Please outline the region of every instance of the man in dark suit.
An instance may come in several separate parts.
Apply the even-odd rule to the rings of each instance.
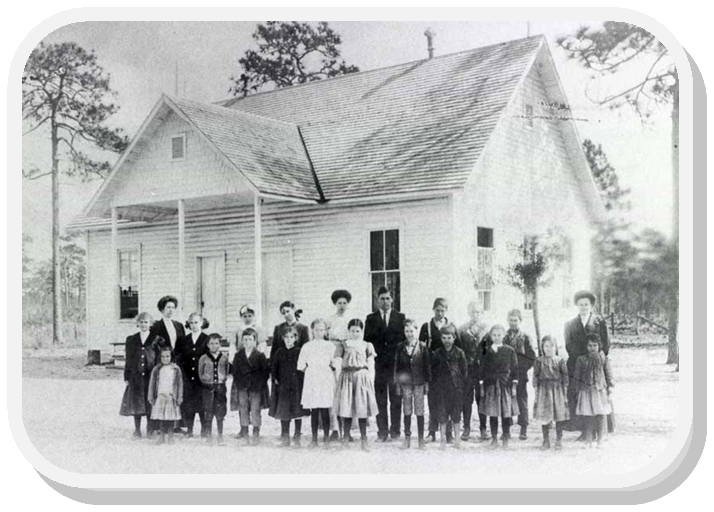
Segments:
[[[393,380],[393,367],[395,355],[398,345],[405,340],[404,329],[405,316],[392,308],[393,298],[390,290],[383,286],[378,291],[378,299],[379,309],[367,316],[365,323],[364,340],[373,344],[377,355],[375,362],[375,390],[378,409],[377,421],[378,431],[378,439],[383,442],[399,438],[401,426],[401,397],[396,394],[396,386]]]

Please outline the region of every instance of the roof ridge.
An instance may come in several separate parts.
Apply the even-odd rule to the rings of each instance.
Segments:
[[[179,104],[182,102],[194,103],[202,107],[207,107],[222,111],[221,113],[246,117],[251,117],[271,123],[276,123],[294,128],[298,128],[297,124],[282,120],[264,116],[250,112],[227,107],[214,103],[207,103],[188,98],[180,98],[164,93],[164,95],[174,103]]]
[[[321,80],[292,85],[284,88],[278,88],[267,91],[263,91],[242,97],[234,97],[214,102],[211,104],[232,110],[237,110],[223,105],[229,103],[233,105],[247,98],[251,98],[287,90],[313,85],[317,85],[326,83],[345,78],[377,72],[404,66],[413,65],[421,62],[438,60],[466,53],[479,51],[498,46],[518,43],[531,39],[543,39],[546,37],[542,34],[496,43],[490,45],[473,48],[436,56],[430,59],[428,58],[414,60],[396,64],[389,66],[366,70],[353,73],[345,74]]]

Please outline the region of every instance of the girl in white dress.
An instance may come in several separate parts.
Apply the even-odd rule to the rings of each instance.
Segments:
[[[312,322],[311,327],[313,339],[302,347],[298,360],[297,369],[305,373],[301,403],[302,407],[311,411],[312,440],[308,448],[313,449],[318,446],[318,432],[320,420],[322,420],[324,435],[324,447],[329,449],[329,416],[335,393],[335,382],[334,369],[336,365],[334,356],[335,352],[334,345],[325,339],[327,328],[326,321],[318,318]]]

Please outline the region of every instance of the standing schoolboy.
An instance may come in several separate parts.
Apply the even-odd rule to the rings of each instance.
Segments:
[[[528,414],[528,394],[527,390],[528,376],[528,372],[533,365],[536,358],[536,354],[529,336],[521,330],[522,315],[519,309],[513,309],[509,312],[507,317],[509,328],[503,340],[504,345],[512,347],[516,352],[518,360],[518,366],[517,379],[518,383],[517,390],[517,401],[519,410],[518,421],[520,428],[519,440],[527,440],[527,428],[529,423]]]
[[[218,438],[218,445],[224,444],[223,437],[223,424],[227,409],[227,397],[226,380],[231,368],[227,358],[221,351],[221,334],[214,333],[208,336],[208,353],[203,355],[199,361],[199,376],[203,386],[203,402],[206,426],[207,443],[212,444],[212,428],[213,418],[216,418]]]
[[[241,335],[240,350],[235,354],[231,368],[233,379],[231,390],[231,411],[239,410],[240,432],[236,437],[243,440],[245,444],[249,444],[249,425],[253,425],[253,435],[252,444],[257,446],[260,442],[261,410],[269,406],[267,381],[270,373],[270,369],[266,355],[257,349],[256,341],[259,337],[255,330],[249,327],[242,330]]]
[[[189,315],[188,322],[190,330],[188,334],[177,341],[176,350],[176,361],[182,371],[184,383],[182,410],[184,423],[187,429],[186,438],[192,438],[195,418],[198,414],[201,424],[201,436],[205,437],[203,398],[203,386],[200,379],[198,365],[200,359],[208,350],[208,335],[202,332],[203,320],[201,314],[195,312]]]
[[[296,310],[295,304],[290,301],[285,301],[280,305],[279,310],[284,319],[284,322],[274,327],[272,343],[269,357],[271,361],[279,349],[285,346],[284,341],[284,333],[288,328],[292,328],[296,333],[295,346],[299,348],[309,341],[309,328],[298,321],[302,312],[301,310]]]
[[[148,400],[148,390],[152,371],[157,361],[159,347],[164,344],[164,340],[158,336],[150,332],[152,317],[148,312],[142,312],[136,318],[136,322],[139,332],[126,338],[125,349],[126,357],[124,371],[124,379],[126,386],[120,409],[120,416],[133,416],[135,429],[133,435],[135,439],[141,438],[141,417],[146,415],[147,421],[146,432],[149,437],[153,436],[156,429],[156,423],[150,419],[151,411],[151,405]]]
[[[513,417],[518,415],[519,411],[516,396],[518,361],[515,350],[509,346],[504,344],[505,330],[503,326],[496,324],[490,330],[487,343],[483,344],[483,353],[481,357],[480,373],[483,408],[484,414],[489,417],[492,439],[491,446],[495,449],[498,445],[497,435],[498,431],[498,419],[501,418],[503,447],[507,449],[510,436],[510,428]]]
[[[575,376],[575,382],[578,387],[576,412],[584,421],[586,446],[591,448],[594,431],[597,435],[597,448],[601,448],[605,433],[606,423],[606,416],[611,413],[610,397],[614,384],[609,358],[600,349],[600,339],[597,333],[589,333],[587,337],[587,347],[588,353],[579,357],[576,363]]]
[[[333,404],[335,392],[335,345],[325,339],[327,332],[327,324],[325,320],[317,318],[311,324],[313,339],[301,348],[297,364],[297,369],[305,374],[301,402],[302,407],[311,411],[311,422],[312,440],[309,446],[310,450],[318,447],[318,430],[321,419],[324,435],[324,447],[329,449],[330,437],[330,409]]]
[[[393,297],[391,292],[387,287],[383,286],[378,289],[378,310],[368,315],[364,323],[364,340],[372,345],[376,352],[374,388],[379,411],[377,416],[378,440],[385,442],[399,438],[401,429],[401,398],[396,393],[396,387],[393,381],[393,367],[394,355],[398,346],[404,339],[404,324],[405,318],[403,314],[393,309]]]
[[[567,395],[569,383],[569,376],[564,359],[558,356],[556,340],[547,334],[543,339],[541,345],[542,355],[537,358],[533,367],[533,385],[535,393],[535,399],[533,416],[535,421],[542,425],[543,439],[542,450],[550,449],[550,424],[555,422],[556,430],[556,436],[555,449],[559,451],[562,447],[562,436],[564,424],[569,418]]]
[[[298,331],[294,326],[288,326],[282,330],[282,345],[271,358],[270,365],[271,365],[272,391],[274,395],[271,399],[269,415],[281,421],[281,447],[290,447],[290,421],[294,419],[294,428],[293,445],[298,449],[301,445],[301,435],[302,417],[309,415],[309,411],[305,410],[301,405],[301,401],[304,377],[302,372],[298,371],[298,363],[301,347],[297,345]]]
[[[442,346],[433,352],[433,385],[430,393],[434,395],[438,422],[439,424],[441,449],[445,450],[447,442],[447,424],[451,421],[454,431],[454,447],[460,449],[460,420],[463,402],[464,390],[468,380],[468,374],[466,358],[464,351],[455,346],[457,332],[454,324],[448,324],[441,327],[440,331]]]
[[[462,440],[467,441],[470,436],[470,427],[474,401],[478,406],[479,426],[482,440],[488,438],[486,431],[487,422],[486,416],[481,413],[478,361],[478,355],[479,345],[488,332],[488,327],[483,321],[483,307],[476,301],[470,301],[467,307],[469,320],[458,329],[458,337],[467,360],[469,378],[465,388],[463,408],[463,427]]]
[[[404,321],[405,340],[398,348],[395,354],[394,367],[394,381],[397,387],[397,394],[401,396],[404,424],[405,439],[402,449],[410,449],[411,427],[411,417],[414,412],[417,418],[418,442],[418,449],[425,449],[424,434],[424,396],[429,394],[429,384],[431,380],[431,364],[430,353],[425,344],[417,340],[418,325],[415,320],[408,319]]]
[[[445,316],[448,309],[448,302],[443,298],[436,298],[433,304],[433,318],[428,322],[423,324],[419,336],[419,340],[425,343],[432,354],[443,345],[440,332],[441,328],[452,323]],[[438,422],[438,415],[437,411],[438,405],[435,401],[435,396],[430,394],[428,397],[429,413],[429,437],[431,442],[436,442],[436,431],[439,427]],[[451,423],[447,428],[447,442],[451,443],[453,434]],[[456,346],[460,348],[460,342],[457,335],[455,342]]]
[[[180,369],[172,360],[172,353],[169,347],[163,347],[160,352],[160,363],[154,367],[151,374],[148,395],[148,399],[151,405],[151,418],[160,425],[160,436],[156,444],[163,444],[166,440],[166,434],[168,434],[168,443],[173,445],[173,423],[182,417],[180,408],[183,400],[183,377]]]

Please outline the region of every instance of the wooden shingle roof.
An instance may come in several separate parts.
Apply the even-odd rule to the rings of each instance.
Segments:
[[[302,133],[320,185],[327,200],[457,188],[463,186],[511,97],[545,42],[541,35],[419,61],[224,101],[220,106],[298,125]]]

